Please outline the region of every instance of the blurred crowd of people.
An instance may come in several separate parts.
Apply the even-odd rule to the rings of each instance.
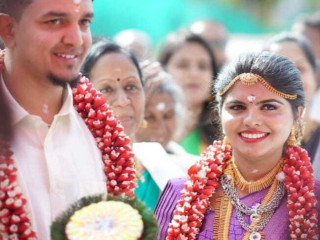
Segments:
[[[126,30],[117,34],[112,40],[121,47],[129,50],[136,56],[142,67],[144,87],[146,96],[146,100],[144,120],[149,123],[144,128],[140,128],[135,138],[138,142],[159,142],[168,154],[172,154],[172,147],[179,148],[179,152],[183,152],[197,156],[214,140],[221,139],[222,133],[220,127],[218,109],[214,100],[215,94],[211,87],[222,68],[236,56],[226,54],[230,34],[222,23],[209,20],[200,20],[193,23],[187,28],[179,29],[175,32],[171,33],[153,50],[151,41],[147,34],[139,30]],[[261,45],[259,51],[267,51],[285,56],[294,63],[300,72],[307,98],[307,105],[301,125],[304,129],[300,134],[301,145],[308,151],[316,169],[320,168],[320,161],[315,161],[320,155],[320,111],[318,105],[320,101],[320,41],[319,37],[320,27],[320,12],[298,17],[289,31],[276,34]],[[171,99],[167,99],[164,95],[153,94],[164,91],[161,83],[168,85],[177,90],[170,92]],[[150,95],[150,85],[155,85],[152,90]]]

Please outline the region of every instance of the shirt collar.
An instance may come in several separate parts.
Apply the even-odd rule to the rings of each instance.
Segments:
[[[2,77],[1,78],[0,85],[3,91],[4,96],[6,100],[6,101],[10,107],[11,112],[12,116],[13,125],[15,125],[21,121],[26,117],[30,115],[31,117],[31,114],[26,111],[14,98],[11,94],[6,85]],[[68,84],[63,94],[63,103],[62,107],[57,115],[58,116],[65,116],[69,114],[73,111],[73,97],[71,88]]]
[[[10,108],[12,116],[13,125],[15,125],[27,116],[30,114],[14,99],[14,98],[9,91],[2,77],[1,78],[1,87],[3,91],[4,97],[7,103]]]
[[[74,110],[73,103],[73,99],[72,90],[69,84],[67,84],[67,86],[64,91],[63,96],[63,103],[62,107],[57,115],[58,116],[64,116],[69,114]]]

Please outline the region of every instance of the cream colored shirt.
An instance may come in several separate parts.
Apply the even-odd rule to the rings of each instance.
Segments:
[[[14,137],[12,147],[17,165],[21,187],[28,201],[28,208],[31,212],[31,218],[39,239],[44,240],[50,240],[50,226],[53,220],[70,206],[73,202],[86,195],[106,192],[106,178],[103,172],[103,164],[101,158],[101,154],[92,135],[87,128],[84,122],[73,107],[72,93],[70,87],[66,88],[63,105],[60,111],[55,117],[50,128],[39,116],[31,115],[17,103],[8,90],[2,80],[1,87],[4,91],[5,96],[10,105],[13,115]]]

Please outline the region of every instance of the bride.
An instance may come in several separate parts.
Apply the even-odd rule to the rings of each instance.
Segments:
[[[247,239],[251,240],[268,239],[318,239],[319,229],[318,215],[320,207],[316,200],[320,195],[320,182],[314,180],[313,171],[307,151],[297,146],[298,141],[301,136],[301,118],[304,112],[305,96],[300,75],[294,64],[284,57],[264,52],[257,54],[243,55],[221,73],[216,82],[215,87],[220,105],[220,117],[225,136],[224,141],[214,142],[202,155],[202,159],[190,168],[188,174],[188,179],[179,179],[171,180],[166,187],[158,203],[155,212],[160,228],[158,239]]]

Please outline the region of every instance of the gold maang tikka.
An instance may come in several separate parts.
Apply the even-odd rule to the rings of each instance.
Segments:
[[[297,98],[297,96],[295,93],[294,95],[288,94],[282,92],[277,90],[268,83],[264,78],[257,74],[251,73],[242,73],[233,79],[224,89],[219,91],[218,94],[220,96],[224,95],[237,81],[239,81],[243,84],[247,86],[250,86],[255,84],[259,82],[270,91],[274,93],[283,98],[293,100]]]

